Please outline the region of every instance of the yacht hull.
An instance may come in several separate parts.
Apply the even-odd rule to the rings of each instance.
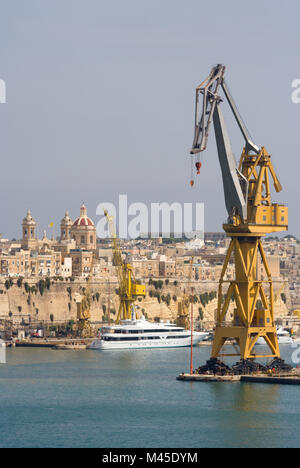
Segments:
[[[281,336],[283,337],[278,337],[278,344],[281,345],[286,344],[290,345],[294,342],[292,338],[287,336]],[[261,346],[266,345],[265,339],[260,337],[257,341],[255,345],[256,346]]]
[[[161,337],[155,340],[151,339],[144,338],[140,340],[136,341],[106,341],[100,338],[93,341],[89,348],[90,349],[108,350],[117,349],[141,349],[164,348],[170,348],[191,347],[191,336],[184,338],[176,339]],[[193,336],[193,346],[198,345],[208,335],[199,333],[195,333]]]

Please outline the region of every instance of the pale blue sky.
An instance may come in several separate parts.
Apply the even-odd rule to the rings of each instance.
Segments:
[[[67,208],[74,219],[83,200],[87,204],[90,216],[96,221],[96,205],[104,201],[115,201],[119,193],[127,193],[130,202],[187,201],[204,201],[206,209],[206,230],[220,230],[226,213],[213,133],[204,157],[202,174],[192,191],[189,186],[190,168],[188,154],[192,143],[195,87],[208,75],[212,65],[221,62],[227,64],[227,81],[255,143],[266,146],[271,153],[284,190],[276,199],[288,203],[290,210],[290,232],[300,236],[300,222],[298,212],[300,185],[299,179],[300,169],[299,133],[300,105],[291,104],[291,81],[300,77],[299,52],[299,29],[300,1],[265,0],[246,2],[235,0],[210,2],[198,0],[150,0],[79,0],[0,0],[0,77],[7,83],[7,104],[0,106],[0,131],[2,222],[0,229],[4,236],[21,237],[20,223],[29,206],[39,223],[39,234],[53,220],[58,224]],[[236,131],[232,130],[233,147],[238,158],[243,144]]]

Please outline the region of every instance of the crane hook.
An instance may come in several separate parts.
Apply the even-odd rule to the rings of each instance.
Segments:
[[[200,173],[200,171],[202,164],[199,160],[199,162],[196,162],[195,164],[197,172],[197,175],[201,174]]]

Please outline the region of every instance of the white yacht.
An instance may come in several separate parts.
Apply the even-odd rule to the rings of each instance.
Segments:
[[[99,338],[95,339],[89,347],[89,349],[111,350],[112,349],[135,349],[158,348],[166,348],[191,347],[191,331],[175,325],[168,322],[152,323],[146,320],[144,316],[137,320],[134,315],[130,320],[121,320],[119,325],[115,325],[102,328]],[[209,336],[209,333],[199,332],[193,332],[193,345],[196,345]]]
[[[281,344],[293,344],[294,341],[290,335],[291,334],[282,327],[278,327],[277,330],[277,334],[279,346]],[[257,340],[256,345],[266,345],[266,343],[263,337],[261,337]]]

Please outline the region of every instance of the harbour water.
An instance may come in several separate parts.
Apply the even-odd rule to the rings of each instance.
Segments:
[[[299,387],[274,385],[229,383],[192,383],[175,381],[178,374],[189,369],[189,348],[153,350],[109,351],[102,352],[90,350],[84,351],[15,348],[7,350],[7,364],[0,366],[0,447],[97,447],[101,448],[130,447],[160,448],[245,447],[300,447],[300,427]],[[210,348],[202,347],[194,350],[194,365],[204,363],[209,356]],[[288,345],[282,348],[283,357],[290,362],[292,350]]]

